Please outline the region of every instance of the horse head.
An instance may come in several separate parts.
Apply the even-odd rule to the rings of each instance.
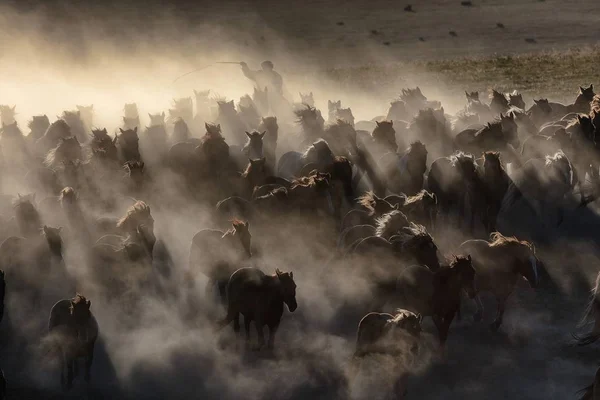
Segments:
[[[451,263],[451,267],[456,270],[460,281],[461,287],[467,294],[469,298],[473,298],[476,296],[475,279],[475,270],[472,264],[472,260],[471,255],[465,256],[455,256]]]
[[[70,315],[76,332],[77,338],[81,343],[87,343],[89,339],[87,326],[91,318],[91,301],[86,299],[84,296],[77,294],[71,301],[69,309]]]
[[[232,225],[233,235],[238,238],[242,247],[244,251],[248,257],[252,257],[252,251],[251,247],[252,241],[252,236],[249,230],[249,223],[247,220],[246,222],[236,219],[232,219]]]
[[[294,312],[297,308],[296,293],[296,285],[293,278],[293,272],[283,272],[277,269],[276,274],[279,281],[280,285],[279,285],[284,302],[286,303],[290,312]]]

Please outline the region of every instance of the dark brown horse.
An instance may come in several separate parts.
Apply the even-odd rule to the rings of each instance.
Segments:
[[[443,266],[433,273],[428,267],[414,265],[405,269],[397,280],[397,300],[401,306],[425,316],[431,316],[438,330],[440,343],[444,350],[450,324],[459,310],[461,294],[465,290],[471,299],[476,295],[475,284],[476,273],[470,255],[454,257],[449,266]]]
[[[518,134],[518,126],[515,120],[514,112],[509,115],[505,116],[500,113],[500,119],[488,124],[483,128],[477,131],[473,129],[468,129],[457,134],[454,139],[455,148],[460,150],[474,154],[480,154],[486,151],[500,151],[508,162],[517,162],[515,150],[520,149],[520,140]]]
[[[269,329],[269,336],[267,345],[269,349],[273,349],[275,335],[279,327],[284,308],[284,302],[288,307],[289,311],[293,312],[297,309],[296,292],[296,285],[293,278],[293,272],[282,272],[277,268],[275,275],[266,275],[261,270],[254,268],[241,268],[233,273],[227,285],[227,317],[218,323],[220,330],[232,322],[234,323],[234,330],[237,334],[240,329],[239,316],[244,315],[244,324],[246,336],[246,343],[250,344],[250,323],[254,320],[258,338],[257,350],[265,345],[263,328],[265,324]]]
[[[594,378],[591,384],[586,387],[582,389],[577,393],[581,395],[580,400],[600,400],[600,366],[596,371]]]
[[[276,162],[276,156],[279,125],[278,127],[277,117],[263,117],[257,131],[263,132],[267,132],[263,138],[263,150],[266,161],[267,168],[271,174],[275,174]]]
[[[412,143],[406,151],[401,155],[390,153],[386,154],[380,162],[386,178],[388,190],[394,193],[402,193],[408,196],[413,196],[420,192],[423,188],[425,178],[424,175],[427,169],[427,158],[428,152],[423,143],[419,141]]]
[[[61,385],[66,391],[72,387],[77,358],[83,357],[85,361],[85,381],[89,383],[91,379],[91,368],[93,360],[95,342],[99,335],[98,324],[90,309],[92,303],[78,293],[73,299],[60,300],[51,309],[48,327],[61,358]]]
[[[141,161],[141,156],[139,150],[139,144],[138,127],[136,126],[135,128],[126,130],[119,128],[121,134],[117,136],[117,146],[119,150],[119,157],[122,162],[131,161]]]
[[[502,206],[502,202],[510,184],[510,179],[503,166],[500,157],[500,153],[496,152],[485,152],[483,156],[483,164],[481,170],[481,179],[486,198],[486,208],[483,220],[485,226],[489,233],[496,231],[496,220]]]
[[[204,229],[196,233],[191,242],[189,254],[189,272],[199,271],[208,277],[207,291],[211,290],[216,283],[221,301],[225,304],[226,300],[226,286],[231,275],[239,266],[240,262],[252,257],[251,242],[252,236],[249,231],[249,223],[234,219],[231,228],[226,232],[210,229]]]
[[[490,234],[490,241],[480,240],[468,240],[459,247],[460,251],[473,257],[473,266],[477,272],[476,279],[477,293],[490,292],[495,296],[498,304],[496,318],[490,328],[496,332],[502,324],[506,301],[514,289],[520,276],[526,279],[532,288],[536,288],[539,282],[538,261],[535,253],[535,249],[531,243],[525,241],[521,241],[514,237],[507,237],[498,232]],[[478,310],[474,317],[476,321],[482,320],[483,314],[483,306],[478,295],[476,299]]]

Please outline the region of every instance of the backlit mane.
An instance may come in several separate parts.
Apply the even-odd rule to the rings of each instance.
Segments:
[[[475,169],[476,166],[475,159],[473,155],[468,153],[465,153],[461,151],[459,151],[449,157],[452,166],[455,167],[459,165],[460,164],[464,165],[465,164],[471,163]]]
[[[376,220],[376,236],[388,239],[394,235],[402,229],[409,227],[409,222],[405,214],[398,210],[394,210],[390,212],[383,215]]]
[[[396,324],[406,319],[413,319],[418,322],[420,322],[420,317],[416,314],[410,311],[403,309],[396,309],[395,313],[391,319],[390,320],[391,323]]]
[[[389,240],[395,245],[393,246],[398,247],[402,250],[406,250],[411,248],[416,245],[426,241],[433,243],[433,239],[426,229],[423,225],[416,224],[411,222],[409,226],[403,228]]]
[[[150,208],[145,202],[141,201],[136,201],[136,203],[128,208],[125,216],[120,219],[117,224],[117,228],[122,228],[131,227],[136,230],[138,223],[139,219],[140,220],[151,218],[151,213]]]
[[[525,246],[532,250],[532,244],[526,241],[522,241],[513,236],[509,237],[503,235],[499,232],[494,232],[490,234],[490,240],[489,247],[498,247],[514,245]]]
[[[409,207],[416,203],[420,203],[423,205],[426,203],[437,204],[437,202],[434,194],[429,192],[426,190],[422,190],[414,196],[407,197],[404,203],[403,207]]]
[[[375,214],[377,210],[377,204],[385,204],[390,211],[393,209],[393,206],[383,198],[378,198],[373,191],[368,191],[357,199],[357,203],[369,210],[369,215],[371,216]]]

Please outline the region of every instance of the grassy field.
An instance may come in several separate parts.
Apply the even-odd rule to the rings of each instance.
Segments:
[[[440,84],[447,87],[460,88],[466,90],[481,90],[485,88],[495,88],[501,90],[517,90],[530,97],[548,96],[554,98],[573,97],[578,87],[592,83],[600,83],[600,47],[588,47],[561,52],[555,51],[550,52],[528,53],[513,56],[465,57],[443,60],[421,61],[383,65],[374,65],[359,67],[330,69],[326,71],[327,77],[343,86],[360,85],[367,89],[379,87],[388,88],[396,88],[407,81],[407,76],[417,76],[433,85]]]

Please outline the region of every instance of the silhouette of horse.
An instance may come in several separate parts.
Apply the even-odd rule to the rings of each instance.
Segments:
[[[154,125],[147,127],[141,136],[140,145],[140,153],[147,162],[151,165],[160,164],[164,159],[168,150],[168,136],[165,125]]]
[[[117,135],[115,135],[114,139],[109,136],[107,132],[106,128],[102,129],[92,129],[92,139],[90,143],[90,147],[92,150],[92,152],[96,152],[100,151],[104,152],[104,159],[114,161],[118,161],[118,151],[116,143],[117,143]]]
[[[241,268],[232,274],[227,285],[227,315],[225,319],[219,322],[219,330],[233,322],[234,324],[234,332],[238,333],[240,329],[239,316],[244,315],[244,324],[246,336],[246,343],[250,344],[250,322],[254,321],[258,337],[257,351],[265,344],[263,328],[265,324],[269,329],[268,348],[273,350],[275,335],[279,327],[284,308],[283,304],[287,304],[289,311],[293,312],[297,309],[296,292],[296,285],[293,278],[293,272],[281,272],[278,268],[274,275],[266,275],[261,270],[254,268]]]
[[[0,122],[3,124],[10,125],[16,122],[15,118],[16,114],[16,106],[11,107],[7,105],[0,105]]]
[[[28,127],[30,131],[27,137],[27,141],[33,144],[42,137],[50,125],[49,119],[48,119],[47,115],[39,115],[37,116],[33,116],[31,120],[28,123]]]
[[[337,119],[335,123],[327,126],[323,135],[323,139],[330,145],[334,154],[352,156],[356,155],[357,145],[357,135],[356,131],[351,124],[341,119]]]
[[[424,177],[427,167],[427,158],[428,152],[424,144],[418,141],[412,143],[402,155],[391,153],[387,153],[380,162],[387,181],[387,189],[394,193],[402,193],[408,196],[412,196],[423,190]]]
[[[73,162],[80,162],[83,158],[83,152],[79,140],[74,136],[66,138],[61,138],[56,147],[48,152],[44,161],[44,164],[48,167],[56,169],[63,168],[66,163]]]
[[[191,242],[188,261],[189,270],[202,272],[209,280],[206,287],[207,292],[216,284],[221,301],[224,305],[226,301],[226,294],[225,290],[231,274],[238,268],[240,262],[252,256],[251,244],[252,236],[249,230],[249,223],[237,219],[233,219],[229,230],[225,232],[211,229],[203,229],[195,234]]]
[[[271,174],[275,174],[276,162],[276,154],[279,128],[277,120],[277,117],[263,117],[258,128],[258,132],[267,132],[263,138],[263,153],[266,160],[266,165],[267,169]]]
[[[432,230],[435,225],[435,220],[438,209],[437,197],[432,193],[425,190],[422,190],[413,196],[405,197],[402,203],[398,203],[398,207],[407,217],[411,221],[425,226],[428,230]]]
[[[297,118],[297,123],[299,124],[303,134],[304,142],[313,142],[323,136],[324,132],[324,120],[320,112],[315,108],[309,105],[304,105],[306,106],[295,111],[295,114]]]
[[[539,135],[531,136],[524,141],[521,151],[521,158],[525,161],[535,158],[543,159],[548,155],[554,155],[560,150],[572,157],[574,152],[571,138],[564,128],[559,128],[550,136]]]
[[[139,226],[144,225],[151,231],[154,229],[154,220],[152,216],[150,207],[144,201],[136,201],[133,205],[128,208],[124,216],[117,221],[115,227],[116,229],[115,233],[118,232],[128,237],[136,237],[139,233]]]
[[[16,121],[12,124],[8,125],[2,123],[2,127],[0,130],[0,147],[1,145],[3,159],[6,165],[10,167],[21,167],[19,168],[28,167],[31,159],[29,149],[24,135],[18,127]]]
[[[245,95],[240,98],[240,102],[238,104],[238,114],[243,122],[247,128],[252,129],[257,129],[259,124],[261,120],[261,116],[258,111],[255,105],[250,96]]]
[[[185,98],[173,99],[173,108],[169,108],[169,122],[174,122],[178,118],[182,119],[188,123],[192,123],[194,118],[194,111],[193,102],[191,97],[183,97]]]
[[[427,108],[419,111],[412,121],[409,127],[410,132],[424,144],[435,157],[443,156],[452,152],[453,148],[451,127],[446,119],[443,108],[437,109]]]
[[[598,160],[598,151],[596,139],[596,129],[590,116],[578,114],[576,119],[569,123],[565,128],[571,139],[572,151],[572,162],[577,172],[577,176],[584,182],[586,173],[590,176],[591,180],[595,183],[599,183],[598,170],[600,166]]]
[[[376,122],[376,126],[371,135],[373,146],[369,146],[369,143],[364,143],[375,157],[380,156],[388,152],[396,153],[398,146],[396,139],[396,133],[393,127],[393,120]]]
[[[309,94],[304,94],[300,92],[299,94],[300,98],[301,99],[300,104],[305,105],[309,107],[315,107],[315,103],[314,99],[313,92],[307,93]]]
[[[479,154],[488,151],[499,151],[510,161],[514,161],[515,156],[513,151],[520,148],[520,142],[518,134],[518,127],[515,121],[515,115],[512,113],[507,116],[500,114],[500,119],[488,124],[483,128],[477,131],[473,129],[469,129],[461,132],[455,136],[454,141],[455,147],[460,150],[474,154]],[[508,148],[509,143],[513,149]]]
[[[50,149],[55,148],[58,144],[59,140],[63,138],[67,138],[72,136],[71,129],[67,123],[63,119],[59,119],[50,125],[42,137],[36,141],[35,145],[37,154],[45,156]]]
[[[228,102],[224,101],[218,101],[218,115],[217,120],[222,129],[223,134],[228,142],[237,146],[241,146],[244,144],[242,135],[248,128],[237,113],[233,100]]]
[[[506,113],[510,107],[509,101],[504,94],[492,89],[490,108],[491,112],[495,115],[502,114]]]
[[[61,362],[61,384],[64,390],[68,390],[72,388],[77,359],[81,357],[85,359],[85,372],[84,379],[88,384],[91,380],[91,367],[93,362],[94,348],[99,333],[98,324],[91,310],[91,302],[78,293],[73,299],[66,299],[58,301],[51,309],[48,326],[49,332],[52,336],[53,342],[60,354]]]
[[[496,220],[502,204],[505,195],[510,183],[510,179],[503,166],[498,152],[485,152],[483,156],[483,165],[481,171],[481,179],[486,196],[486,201],[487,209],[485,213],[484,224],[489,233],[496,231]]]
[[[352,127],[354,127],[355,123],[355,119],[352,112],[350,108],[340,108],[335,111],[335,120],[336,122],[340,120],[345,122],[351,126]]]
[[[427,190],[436,196],[438,204],[439,216],[449,219],[451,212],[458,212],[459,226],[461,225],[460,220],[465,219],[470,214],[470,219],[466,222],[472,233],[477,216],[481,216],[484,208],[484,200],[481,180],[477,172],[477,168],[473,155],[458,152],[451,156],[440,158],[433,162],[425,185]]]
[[[186,122],[183,119],[179,118],[174,122],[173,129],[173,133],[170,139],[171,144],[175,144],[180,142],[184,142],[190,139],[191,136],[189,128]]]
[[[538,159],[530,159],[514,175],[501,205],[500,216],[508,211],[517,201],[524,199],[542,224],[546,224],[545,217],[550,208],[556,207],[558,214],[558,223],[562,222],[562,210],[561,205],[566,194],[572,191],[577,182],[574,171],[569,159],[563,152],[559,151],[554,156],[546,156],[544,160]]]
[[[514,90],[513,92],[508,94],[508,103],[509,107],[515,107],[521,110],[525,110],[525,103],[521,94]]]
[[[195,98],[196,105],[195,110],[196,112],[194,118],[194,126],[201,126],[208,121],[212,120],[211,101],[210,97],[210,90],[199,91],[193,90]]]
[[[121,135],[117,135],[117,144],[119,152],[119,157],[121,162],[132,161],[140,161],[141,157],[139,149],[139,143],[138,128],[137,127],[127,130],[119,129]]]
[[[80,143],[84,143],[89,139],[88,133],[89,133],[81,116],[81,111],[64,111],[60,117],[67,123],[70,128],[70,133],[78,139]]]
[[[395,356],[404,356],[417,353],[420,339],[422,315],[403,309],[397,309],[394,315],[386,313],[370,312],[361,319],[358,326],[357,339],[354,357],[363,357],[372,354],[385,354]]]
[[[342,108],[341,105],[341,100],[335,101],[328,100],[328,122],[331,123],[335,123],[337,119],[337,111]]]
[[[205,123],[206,132],[196,150],[200,158],[202,164],[204,168],[199,171],[205,174],[214,174],[219,172],[226,168],[230,162],[230,149],[224,138],[221,134],[221,125],[216,125]]]
[[[455,256],[449,266],[442,266],[437,271],[433,271],[423,266],[414,265],[407,268],[398,277],[396,287],[397,302],[407,309],[418,313],[424,317],[431,316],[437,328],[441,347],[444,352],[450,325],[460,307],[460,297],[463,290],[472,298],[476,295],[475,282],[477,275],[470,255],[466,256]]]
[[[534,103],[526,112],[530,117],[532,121],[535,125],[539,127],[546,123],[551,121],[553,114],[553,110],[547,99],[540,98],[539,100],[533,99]]]
[[[164,112],[160,113],[154,114],[148,114],[150,121],[150,126],[154,126],[165,125],[166,123],[166,119],[165,121],[166,116]],[[180,117],[173,117],[174,121],[175,120]]]
[[[386,117],[386,120],[395,121],[409,121],[421,110],[429,108],[440,108],[440,102],[428,101],[426,97],[422,93],[420,88],[417,87],[413,89],[403,89],[399,99],[391,103],[391,106]]]
[[[259,159],[263,158],[263,138],[266,134],[266,130],[261,133],[257,131],[250,133],[246,131],[245,133],[248,138],[248,140],[242,149],[247,158],[251,160],[255,159]]]
[[[592,84],[587,88],[579,87],[579,91],[578,95],[573,104],[566,105],[559,103],[553,102],[549,102],[549,105],[552,109],[553,119],[559,119],[566,115],[570,113],[583,113],[587,114],[590,110],[590,103],[593,99],[595,95]]]
[[[135,192],[141,191],[144,185],[145,179],[145,163],[140,161],[128,161],[123,166],[126,172],[128,181],[130,182]]]
[[[498,232],[490,234],[490,241],[482,240],[469,240],[460,245],[459,252],[472,255],[473,261],[473,266],[476,272],[476,279],[475,286],[478,294],[482,292],[491,292],[497,300],[497,313],[495,319],[490,328],[496,332],[502,324],[506,301],[515,288],[518,278],[521,276],[527,280],[532,288],[536,288],[539,282],[538,261],[535,253],[535,249],[531,243],[525,241],[521,241],[514,237],[507,237]],[[483,304],[477,295],[476,300],[479,309],[473,318],[479,322],[483,317]]]

